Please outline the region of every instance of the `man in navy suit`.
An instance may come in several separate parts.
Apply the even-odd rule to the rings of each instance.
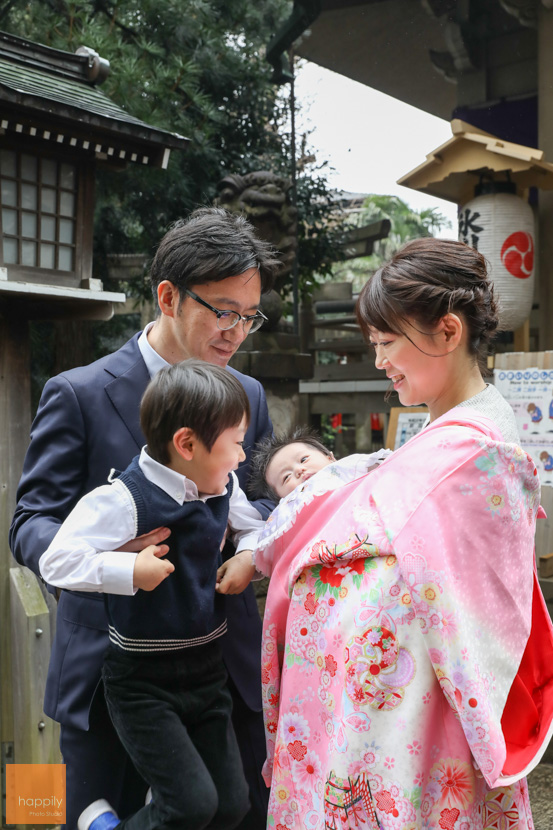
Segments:
[[[105,482],[112,468],[123,470],[146,442],[139,426],[139,403],[149,379],[162,367],[193,356],[224,367],[250,331],[260,324],[260,295],[270,289],[279,264],[270,246],[258,239],[247,220],[217,208],[202,208],[174,226],[161,241],[151,267],[151,284],[160,312],[156,320],[117,351],[88,366],[73,369],[47,381],[32,428],[10,533],[10,546],[17,560],[38,574],[38,560],[70,511],[83,494]],[[106,709],[100,675],[103,657],[108,641],[103,595],[63,591],[59,600],[56,631],[46,685],[44,712],[61,724],[60,745],[67,775],[67,829],[75,830],[79,813],[97,798],[106,798],[123,818],[143,805],[147,785],[140,779],[117,738]],[[233,720],[250,789],[251,810],[241,827],[248,830],[265,830],[268,793],[260,775],[265,749],[261,709],[260,652],[261,623],[251,585],[242,595],[226,597],[228,626],[224,652],[234,704]],[[256,442],[272,432],[264,391],[258,381],[230,369],[243,384],[250,402],[251,420],[244,443],[246,462],[236,471],[242,487],[247,482],[251,452]],[[164,528],[138,542],[137,550],[149,543],[158,543],[168,536]],[[265,519],[273,504],[262,500],[254,502]]]

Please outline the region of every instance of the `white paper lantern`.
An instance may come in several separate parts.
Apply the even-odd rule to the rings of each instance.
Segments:
[[[489,274],[494,283],[496,295],[500,303],[500,329],[513,330],[519,328],[530,315],[534,292],[534,271],[535,249],[534,219],[531,207],[513,192],[497,192],[500,188],[511,189],[511,185],[506,183],[482,186],[495,192],[483,192],[461,207],[459,217],[459,239],[478,249],[489,263]]]

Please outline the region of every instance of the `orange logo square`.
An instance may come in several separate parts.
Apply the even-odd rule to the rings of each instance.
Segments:
[[[66,823],[66,769],[64,764],[7,764],[5,768],[6,774],[6,824],[26,825],[43,824],[56,825]]]

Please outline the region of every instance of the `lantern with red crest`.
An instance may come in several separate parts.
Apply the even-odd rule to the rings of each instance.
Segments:
[[[494,283],[496,295],[500,303],[500,329],[513,330],[521,326],[530,314],[534,292],[534,263],[535,240],[533,211],[529,204],[517,195],[515,183],[508,181],[504,182],[491,181],[480,183],[475,189],[475,197],[459,209],[459,239],[476,248],[484,255],[489,265],[489,274]]]
[[[459,204],[459,238],[478,249],[488,259],[490,275],[494,282],[501,305],[500,326],[503,330],[519,330],[518,349],[529,351],[529,326],[520,331],[530,315],[534,298],[534,269],[537,264],[537,253],[535,249],[534,218],[532,208],[521,196],[532,188],[553,191],[553,164],[545,160],[543,150],[511,142],[493,135],[458,119],[452,119],[452,138],[428,154],[422,164],[399,179],[398,183],[430,195]],[[542,268],[549,274],[550,264],[542,261]],[[546,292],[542,290],[540,300],[548,302]],[[539,282],[544,290],[546,283],[545,278]],[[538,332],[538,338],[544,337],[544,332]]]

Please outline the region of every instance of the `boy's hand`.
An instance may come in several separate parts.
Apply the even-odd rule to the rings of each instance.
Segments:
[[[244,550],[224,562],[217,572],[216,591],[222,594],[236,594],[240,593],[247,587],[256,571],[255,567],[252,563],[252,550]]]
[[[117,548],[118,551],[133,552],[139,552],[149,546],[156,546],[165,541],[170,536],[170,530],[166,527],[160,527],[145,534],[138,536]]]
[[[133,584],[134,588],[149,591],[153,590],[168,576],[174,571],[175,568],[172,562],[159,558],[165,556],[168,552],[170,548],[166,545],[149,545],[138,553],[135,561],[133,573]]]

